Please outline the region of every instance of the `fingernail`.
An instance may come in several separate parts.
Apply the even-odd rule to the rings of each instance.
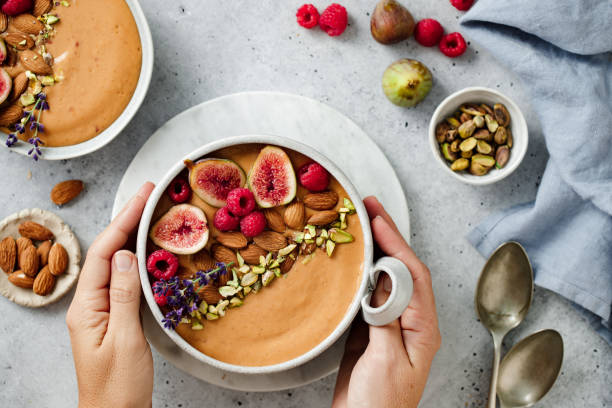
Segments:
[[[392,289],[392,282],[391,278],[387,275],[383,277],[383,288],[385,291],[390,293]]]
[[[133,261],[133,257],[129,253],[123,252],[117,252],[114,257],[115,270],[119,272],[128,272],[131,268]]]

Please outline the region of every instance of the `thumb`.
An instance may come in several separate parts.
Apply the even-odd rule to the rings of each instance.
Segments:
[[[402,338],[399,319],[397,319],[384,326],[370,326],[369,330],[370,344],[376,346],[403,347]],[[381,273],[379,276],[377,286],[373,293],[372,298],[370,303],[372,307],[380,307],[385,303],[391,291],[392,281],[386,273]]]
[[[138,264],[135,256],[132,252],[125,250],[121,250],[114,254],[112,260],[110,286],[109,292],[110,304],[109,332],[129,330],[141,327],[139,312],[141,290],[138,269]]]

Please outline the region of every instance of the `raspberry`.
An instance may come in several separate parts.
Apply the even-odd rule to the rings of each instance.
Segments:
[[[216,211],[214,218],[213,223],[216,228],[221,231],[224,232],[235,230],[238,228],[240,220],[237,216],[233,214],[229,211],[228,207],[224,207]]]
[[[160,306],[164,306],[167,304],[168,300],[168,296],[169,296],[172,294],[169,292],[165,294],[161,293],[158,293],[154,294],[154,298],[156,303]]]
[[[442,38],[439,44],[439,48],[442,53],[450,58],[454,58],[459,56],[463,54],[466,50],[467,46],[465,41],[462,35],[458,32],[454,32],[447,35]]]
[[[26,12],[32,8],[32,0],[7,0],[2,6],[2,12],[7,15],[11,16],[15,16],[22,13]]]
[[[247,237],[254,237],[260,234],[264,230],[266,226],[266,222],[265,217],[263,213],[259,211],[255,211],[242,218],[240,222],[240,228],[242,233]]]
[[[168,251],[161,249],[150,254],[147,260],[147,269],[155,278],[167,280],[173,277],[177,270],[179,265],[177,257]]]
[[[420,20],[416,25],[414,35],[417,42],[422,45],[428,47],[434,46],[439,42],[442,37],[444,32],[443,28],[439,22],[433,19],[428,19]]]
[[[461,11],[465,11],[470,9],[473,4],[474,0],[450,0],[450,3],[457,9]]]
[[[233,214],[239,217],[245,216],[252,212],[255,208],[256,203],[252,192],[246,188],[237,188],[229,191],[226,202],[228,210]]]
[[[348,18],[346,9],[341,4],[333,3],[322,12],[319,21],[320,28],[330,36],[340,36],[345,30],[348,23]]]
[[[298,174],[299,182],[307,189],[312,192],[317,192],[322,191],[326,189],[329,183],[329,174],[320,164],[313,162],[303,166],[298,170]]]
[[[319,21],[319,15],[318,11],[314,5],[310,4],[303,4],[298,10],[296,14],[298,24],[305,28],[310,29],[318,25]]]
[[[191,194],[191,190],[187,181],[183,177],[179,176],[172,181],[167,190],[169,196],[173,202],[178,204],[186,201],[190,198]]]

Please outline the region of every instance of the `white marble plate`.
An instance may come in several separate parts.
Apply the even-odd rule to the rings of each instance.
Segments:
[[[325,104],[302,96],[272,92],[247,92],[220,97],[191,108],[170,120],[151,136],[136,155],[126,171],[117,192],[112,213],[114,217],[145,180],[155,182],[161,179],[170,167],[194,149],[214,140],[245,134],[270,134],[288,137],[309,145],[336,161],[337,166],[352,180],[362,197],[376,195],[394,219],[406,239],[410,239],[410,228],[408,207],[401,185],[391,165],[382,152],[363,130],[348,118]],[[159,353],[178,368],[204,381],[227,388],[245,391],[274,391],[302,386],[331,374],[338,369],[344,348],[345,336],[316,359],[302,366],[283,373],[260,375],[244,375],[222,371],[195,360],[185,353],[167,337],[156,322],[145,303],[141,309],[146,337]]]

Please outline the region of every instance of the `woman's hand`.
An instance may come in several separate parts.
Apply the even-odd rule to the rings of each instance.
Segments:
[[[153,188],[152,183],[146,183],[105,230],[97,238],[88,251],[75,294],[66,318],[70,334],[79,390],[79,407],[150,407],[152,403],[153,377],[153,364],[151,350],[144,336],[139,315],[140,295],[141,291],[136,258],[132,252],[121,250],[138,224],[147,200]]]
[[[417,407],[426,384],[432,361],[441,343],[430,273],[426,266],[422,263],[404,240],[393,222],[380,203],[373,197],[367,197],[364,202],[370,218],[374,240],[385,254],[403,261],[408,267],[413,277],[414,289],[410,304],[399,319],[385,326],[380,327],[368,326],[362,321],[358,320],[354,324],[347,342],[345,353],[338,375],[333,403],[333,408],[375,407],[380,408],[410,408]],[[390,291],[391,282],[388,276],[382,274],[372,299],[372,306],[379,306],[384,303]]]

